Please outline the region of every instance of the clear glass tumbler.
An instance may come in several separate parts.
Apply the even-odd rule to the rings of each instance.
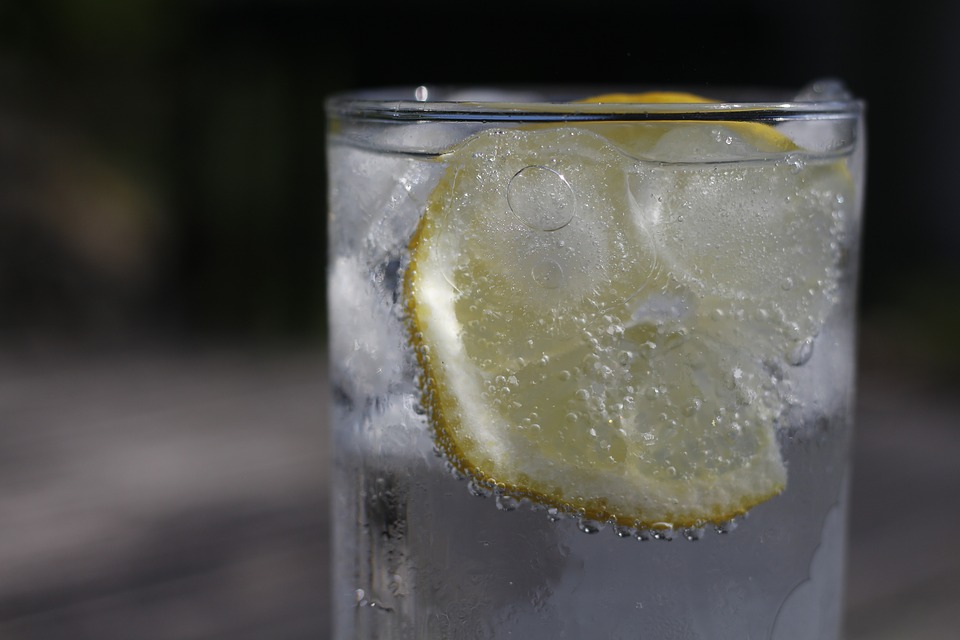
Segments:
[[[864,105],[836,81],[820,81],[793,93],[721,88],[659,91],[577,87],[510,90],[411,87],[334,96],[327,101],[329,194],[329,310],[333,445],[334,638],[349,639],[515,638],[837,639],[842,626],[847,502],[855,372],[856,292],[865,149]]]

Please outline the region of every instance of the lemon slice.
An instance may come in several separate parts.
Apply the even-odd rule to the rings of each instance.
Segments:
[[[627,142],[627,148],[635,152],[646,150],[666,132],[689,131],[701,132],[711,124],[720,125],[720,122],[714,123],[705,120],[683,121],[678,120],[669,122],[656,121],[635,123],[607,124],[603,131],[606,136],[621,143]],[[733,132],[745,140],[757,151],[779,153],[792,151],[798,149],[791,139],[778,132],[775,128],[756,122],[731,121],[722,123],[722,127]],[[578,101],[584,103],[613,104],[633,103],[638,104],[716,104],[720,101],[685,92],[663,91],[664,92],[622,93],[613,93],[594,96]]]
[[[787,472],[778,446],[776,422],[782,408],[776,363],[787,363],[816,333],[832,303],[839,249],[828,237],[849,187],[835,169],[798,170],[794,165],[717,166],[641,162],[622,148],[623,139],[572,126],[484,131],[449,153],[445,175],[431,195],[411,245],[404,286],[412,339],[422,371],[421,386],[437,444],[455,468],[483,486],[588,518],[632,527],[693,526],[729,520],[784,490]],[[667,154],[682,145],[729,144],[709,125],[660,131],[649,149]],[[750,145],[747,133],[736,144]]]

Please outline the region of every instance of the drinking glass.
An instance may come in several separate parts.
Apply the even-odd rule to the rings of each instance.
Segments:
[[[798,90],[725,88],[489,87],[415,87],[349,92],[328,99],[328,289],[333,441],[333,625],[335,639],[518,638],[837,639],[842,626],[849,461],[855,382],[856,293],[865,149],[864,105],[837,80],[820,80]]]

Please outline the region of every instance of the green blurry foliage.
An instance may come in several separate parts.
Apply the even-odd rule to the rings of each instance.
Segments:
[[[317,63],[325,56],[315,39],[323,24],[319,5],[303,2],[45,0],[0,6],[0,164],[18,169],[0,173],[0,307],[0,331],[6,340],[61,338],[99,341],[149,337],[238,340],[320,340],[324,333],[325,179],[323,161],[323,99],[337,81]]]

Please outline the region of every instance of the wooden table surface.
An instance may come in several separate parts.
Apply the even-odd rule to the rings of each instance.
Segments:
[[[288,352],[220,351],[199,353],[147,350],[108,355],[6,355],[0,361],[0,640],[299,640],[327,638],[329,625],[327,428],[325,356],[322,352],[308,349]],[[960,397],[920,380],[868,369],[861,372],[851,520],[847,606],[848,640],[932,640],[960,638],[960,511],[956,495],[960,480]]]

